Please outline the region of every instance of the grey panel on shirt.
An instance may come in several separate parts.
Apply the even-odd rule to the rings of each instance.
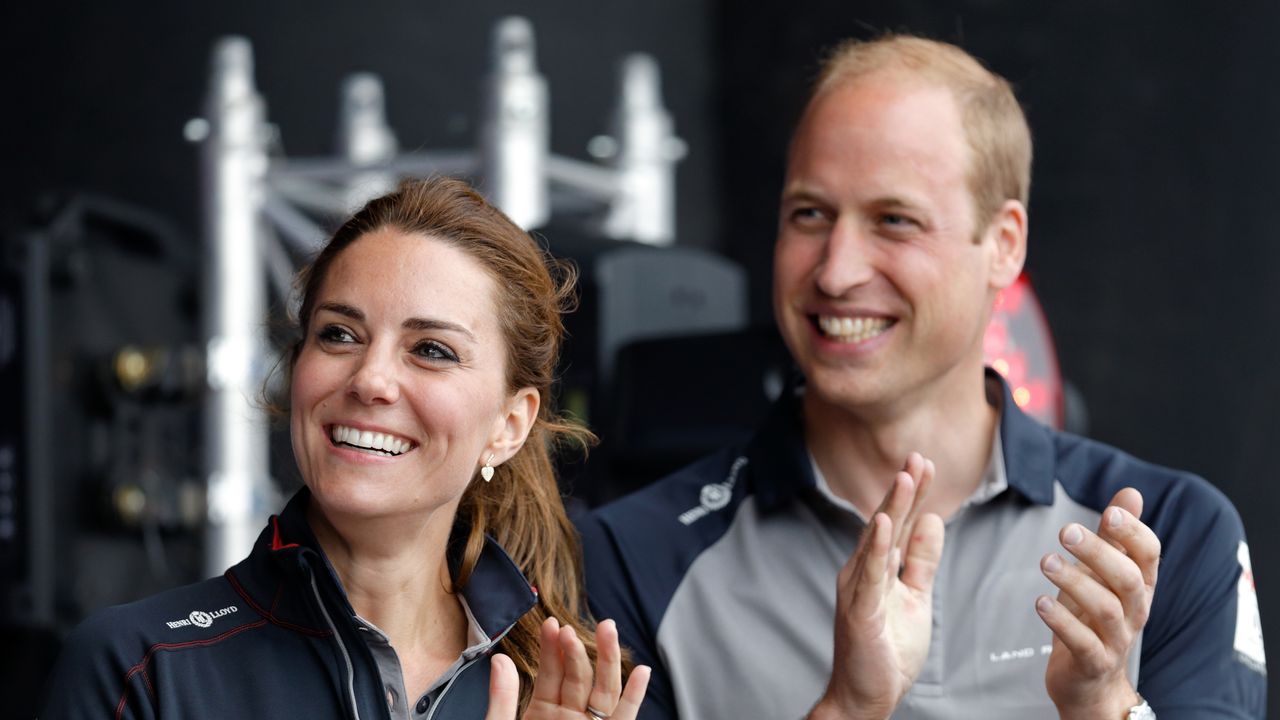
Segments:
[[[742,502],[727,533],[694,561],[677,589],[657,633],[658,650],[669,671],[681,720],[717,720],[725,718],[798,718],[806,715],[823,691],[831,672],[836,577],[855,547],[863,522],[849,505],[822,491],[821,481],[787,506],[764,515],[752,496]],[[1065,555],[1057,541],[1058,530],[1070,521],[1095,529],[1101,513],[1073,502],[1056,482],[1053,506],[1033,505],[1008,488],[998,459],[972,501],[948,521],[943,558],[935,585],[933,637],[925,667],[893,718],[906,719],[978,717],[1000,719],[1057,716],[1043,686],[1051,634],[1033,609],[1036,596],[1056,592],[1039,571],[1039,558],[1053,550]],[[1130,655],[1130,674],[1136,683],[1141,639]]]

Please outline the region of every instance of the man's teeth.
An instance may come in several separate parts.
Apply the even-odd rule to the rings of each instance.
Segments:
[[[360,450],[373,451],[377,454],[392,456],[401,454],[409,450],[413,446],[409,441],[400,439],[388,434],[360,430],[346,426],[334,425],[331,430],[331,439],[336,444],[344,444]]]
[[[825,336],[843,342],[854,343],[866,341],[882,333],[891,324],[888,318],[819,316],[818,325]]]

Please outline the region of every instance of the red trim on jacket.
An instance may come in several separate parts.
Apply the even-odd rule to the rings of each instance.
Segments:
[[[267,623],[266,619],[234,628],[212,638],[178,643],[158,643],[151,646],[146,653],[141,661],[133,666],[126,674],[124,680],[125,687],[115,713],[116,720],[121,720],[127,702],[129,682],[135,674],[142,672],[147,686],[150,687],[149,680],[146,676],[145,669],[155,653],[160,650],[168,650],[207,646],[214,644],[245,631],[263,626]]]
[[[278,523],[278,516],[274,515],[270,517],[273,530],[272,551],[300,547],[295,543],[283,544],[281,538]]]

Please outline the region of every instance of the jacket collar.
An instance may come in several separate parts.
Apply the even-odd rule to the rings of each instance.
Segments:
[[[468,610],[480,628],[491,641],[498,640],[537,603],[537,589],[531,585],[515,563],[494,538],[486,534],[485,544],[466,584],[460,591]],[[461,553],[468,527],[459,525],[454,528],[449,550],[450,569],[456,574],[461,560]]]
[[[804,389],[802,377],[786,389],[745,449],[753,490],[762,509],[771,510],[783,506],[804,489],[817,486],[804,441],[802,403]],[[1021,411],[1013,400],[1007,383],[994,369],[986,368],[985,382],[999,386],[1002,397],[999,428],[1004,464],[1009,487],[1036,504],[1052,505],[1054,492],[1054,449],[1050,430]]]
[[[281,576],[295,587],[303,581],[301,572],[303,564],[310,564],[318,578],[337,591],[328,595],[341,599],[342,608],[350,616],[355,616],[336,573],[325,556],[306,519],[306,508],[310,500],[309,490],[303,487],[293,496],[279,515],[272,516],[260,536],[250,557],[236,569],[247,565],[250,572],[244,574],[256,580],[253,594],[261,605],[264,598],[274,612],[287,609],[287,603],[282,607],[278,597],[273,598],[274,588],[267,590],[263,581],[271,575]],[[485,544],[467,585],[460,591],[468,610],[480,629],[492,640],[500,637],[536,604],[537,595],[514,562],[494,539],[487,536]],[[462,543],[450,542],[450,568],[456,570]],[[311,591],[301,588],[302,592],[293,594],[305,598],[311,598]],[[467,529],[460,526],[454,529],[455,538]]]

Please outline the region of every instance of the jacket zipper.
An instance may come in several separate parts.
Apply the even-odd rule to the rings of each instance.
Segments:
[[[303,563],[314,595],[322,613],[341,651],[346,667],[346,674],[347,688],[353,720],[360,720],[357,702],[354,690],[354,669],[348,652],[337,627],[333,622],[321,597],[317,587],[314,575],[309,565]]]
[[[469,668],[480,660],[488,656],[493,647],[497,645],[510,631],[514,627],[514,623],[506,628],[501,634],[491,640],[488,648],[480,653],[474,658],[463,665],[449,680],[441,691],[426,718],[426,720],[433,720],[438,709],[442,705],[446,695],[456,680]]]

